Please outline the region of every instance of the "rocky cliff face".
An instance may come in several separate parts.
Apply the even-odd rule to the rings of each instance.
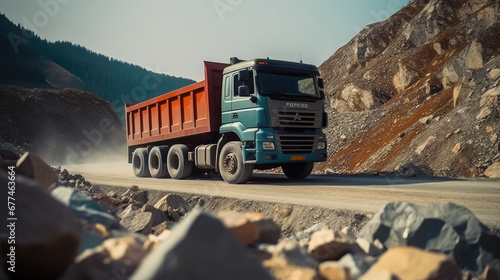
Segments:
[[[77,163],[109,157],[117,155],[122,155],[125,161],[125,134],[122,124],[108,102],[91,93],[73,89],[54,90],[42,89],[28,89],[12,86],[0,86],[0,94],[2,101],[0,105],[0,143],[9,142],[21,146],[26,150],[38,154],[52,163]]]
[[[330,126],[327,132],[330,137],[330,160],[320,168],[336,172],[400,171],[406,175],[431,174],[439,176],[482,176],[487,168],[500,159],[498,135],[500,131],[498,96],[500,92],[500,13],[500,1],[482,0],[467,1],[415,0],[385,21],[368,26],[320,66],[320,71],[325,80],[325,90],[330,108]]]

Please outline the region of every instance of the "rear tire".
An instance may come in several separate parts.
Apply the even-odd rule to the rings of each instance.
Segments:
[[[155,146],[150,150],[149,155],[148,166],[149,164],[149,171],[152,177],[157,178],[164,178],[169,176],[169,174],[167,170],[166,160],[168,151],[168,146]]]
[[[291,179],[303,179],[309,176],[311,173],[314,167],[314,162],[303,162],[299,163],[292,163],[284,164],[282,165],[282,169],[286,176]]]
[[[172,145],[167,155],[167,168],[168,172],[173,179],[185,179],[191,174],[194,164],[193,162],[188,161],[188,156],[189,148],[185,145],[182,144]]]
[[[245,164],[243,158],[241,146],[242,146],[242,142],[237,141],[233,141],[225,144],[222,149],[219,158],[219,171],[223,179],[227,182],[231,184],[239,184],[247,182],[250,178],[252,174],[254,168],[254,164]]]
[[[134,174],[138,177],[149,177],[150,175],[148,164],[148,152],[147,148],[139,148],[135,150],[134,151],[132,158],[132,164],[134,172]]]

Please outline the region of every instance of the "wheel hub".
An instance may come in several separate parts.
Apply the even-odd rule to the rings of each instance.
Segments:
[[[236,172],[237,166],[237,162],[234,153],[230,153],[226,155],[224,159],[223,166],[226,172],[232,174],[233,174]]]

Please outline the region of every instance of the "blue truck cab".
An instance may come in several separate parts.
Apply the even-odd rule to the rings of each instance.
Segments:
[[[302,63],[265,59],[258,59],[242,61],[232,57],[230,66],[224,68],[221,95],[221,121],[220,134],[224,136],[219,140],[218,163],[218,170],[227,182],[240,183],[249,179],[253,169],[267,169],[281,166],[286,176],[293,179],[301,179],[307,177],[312,172],[315,162],[325,161],[327,157],[327,146],[326,137],[322,130],[327,124],[327,116],[324,109],[324,95],[322,91],[323,83],[316,66]],[[237,158],[234,147],[228,151],[224,150],[229,142],[241,147],[241,159]]]

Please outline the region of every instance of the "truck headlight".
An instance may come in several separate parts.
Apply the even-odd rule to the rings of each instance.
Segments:
[[[262,142],[263,146],[263,149],[266,150],[275,150],[275,147],[274,142],[268,141],[264,142]]]
[[[326,148],[326,142],[318,142],[317,147],[318,150],[322,150]]]

